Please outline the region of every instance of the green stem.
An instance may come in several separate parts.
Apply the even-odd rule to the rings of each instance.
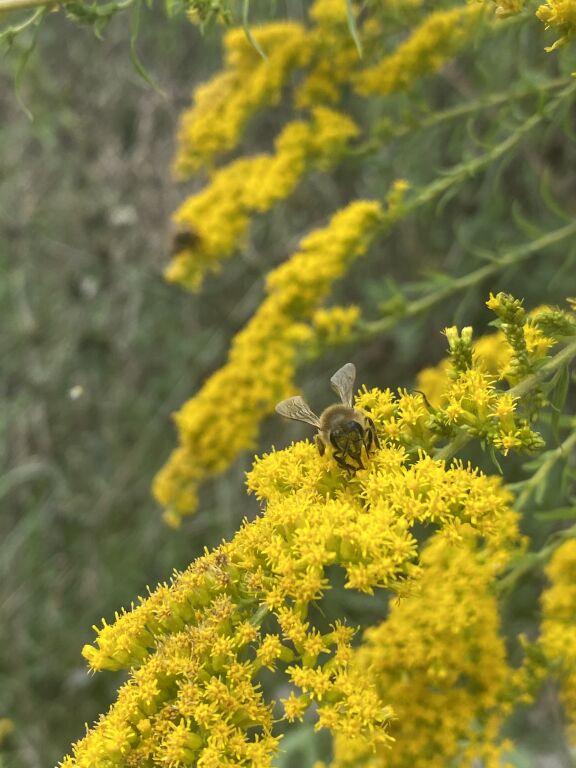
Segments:
[[[523,485],[523,489],[516,499],[515,508],[522,509],[526,502],[544,480],[558,461],[567,456],[576,445],[576,431],[567,437],[561,445],[557,448],[548,452],[542,457],[545,459],[542,464],[538,469]]]
[[[435,306],[461,291],[474,286],[495,275],[507,268],[521,263],[541,250],[557,243],[571,236],[576,234],[576,222],[575,222],[545,235],[527,244],[513,248],[501,255],[491,263],[453,280],[447,285],[441,287],[427,295],[411,302],[404,307],[400,307],[396,314],[373,322],[361,324],[353,338],[354,343],[393,329],[402,320],[415,317],[424,314]]]
[[[0,14],[4,12],[33,8],[50,7],[56,7],[60,5],[65,5],[67,0],[0,0]]]
[[[436,180],[424,188],[400,207],[399,211],[392,211],[390,216],[385,218],[385,226],[387,230],[389,220],[393,223],[437,198],[454,186],[470,178],[502,157],[523,140],[523,138],[541,122],[549,118],[568,96],[571,96],[576,88],[576,84],[570,83],[560,94],[545,105],[537,112],[529,117],[513,131],[501,142],[482,154],[458,165],[444,173],[442,177]]]
[[[250,623],[254,626],[260,626],[265,618],[269,613],[269,609],[267,605],[261,605],[255,612],[250,619]]]
[[[557,88],[571,84],[572,79],[564,77],[545,80],[535,84],[531,84],[505,92],[493,94],[480,98],[471,100],[462,104],[425,116],[421,120],[409,125],[404,124],[391,131],[389,126],[383,122],[376,123],[372,137],[362,144],[351,149],[347,156],[355,158],[369,156],[382,148],[382,142],[390,138],[395,139],[400,138],[413,132],[435,127],[449,121],[468,116],[515,101],[519,101],[530,96],[540,95]]]
[[[508,394],[516,398],[522,397],[535,390],[556,371],[569,363],[576,355],[576,339],[569,344],[546,363],[539,371],[525,379],[514,387],[508,390]],[[460,431],[455,439],[439,451],[435,456],[436,459],[443,460],[447,460],[453,457],[455,453],[472,440],[472,436],[465,432]]]
[[[569,363],[576,354],[576,341],[573,341],[546,363],[535,373],[529,376],[512,388],[509,392],[515,397],[520,398],[527,394],[535,389],[553,373],[564,365]]]
[[[546,565],[551,556],[565,541],[576,538],[576,524],[566,529],[557,532],[552,535],[545,546],[537,552],[527,554],[520,559],[517,564],[503,577],[498,581],[496,589],[500,595],[508,593],[513,590],[517,583],[526,575],[532,571],[539,569]]]

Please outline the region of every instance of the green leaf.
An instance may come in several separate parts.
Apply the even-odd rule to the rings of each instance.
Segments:
[[[543,236],[546,233],[540,228],[535,226],[531,221],[524,217],[523,213],[521,211],[519,203],[515,200],[512,204],[511,208],[512,218],[521,231],[527,234],[530,238],[537,239]]]
[[[534,513],[534,517],[539,520],[548,521],[567,520],[576,519],[576,506],[570,506],[566,507],[562,507],[544,511]]]
[[[539,507],[543,503],[548,489],[551,476],[549,472],[547,472],[540,482],[535,486],[534,493],[534,498],[535,502]]]
[[[497,458],[494,447],[491,443],[488,447],[488,452],[491,459],[498,472],[502,475],[504,474],[501,466]]]
[[[151,76],[144,67],[137,54],[136,47],[140,24],[141,0],[136,0],[133,7],[131,23],[130,48],[130,61],[141,78],[160,95],[165,96],[165,93]]]
[[[349,30],[352,38],[354,42],[360,58],[363,56],[362,46],[357,27],[353,7],[352,0],[346,0],[347,21]]]
[[[551,427],[554,440],[559,443],[559,418],[565,404],[570,384],[570,372],[567,365],[560,369],[557,375],[556,385],[550,397],[550,402],[553,409],[551,420]]]
[[[37,9],[20,24],[7,26],[5,29],[0,30],[0,41],[6,44],[8,51],[12,47],[13,43],[17,36],[23,32],[29,27],[33,26],[42,14],[45,9]]]
[[[15,91],[18,102],[31,122],[33,119],[33,115],[24,102],[21,95],[21,87],[22,77],[29,60],[36,47],[38,39],[41,21],[48,11],[48,8],[40,8],[29,21],[28,26],[34,24],[34,30],[30,44],[22,53],[19,60],[15,76]]]
[[[165,0],[165,10],[166,14],[169,19],[173,18],[184,10],[184,3],[180,0]]]
[[[545,167],[542,172],[540,183],[540,194],[545,205],[550,211],[561,219],[570,223],[575,219],[572,215],[560,207],[559,203],[555,200],[552,194],[550,181],[551,177],[550,170]]]
[[[257,51],[264,61],[268,61],[268,57],[252,34],[249,22],[249,14],[250,0],[243,0],[242,17],[242,24],[246,37],[255,50]]]

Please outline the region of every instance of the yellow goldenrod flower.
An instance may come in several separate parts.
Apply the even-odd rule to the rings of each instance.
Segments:
[[[436,390],[432,392],[436,402],[431,406],[427,398],[426,380],[419,379],[418,384],[425,391],[410,393],[400,390],[397,396],[389,391],[361,390],[356,402],[358,407],[368,412],[383,434],[394,444],[401,445],[413,454],[420,450],[431,452],[437,443],[453,433],[455,428],[462,428],[471,435],[487,441],[506,454],[512,449],[528,452],[539,449],[543,445],[541,437],[531,429],[526,420],[518,417],[516,410],[517,400],[509,395],[496,389],[496,379],[472,361],[471,348],[465,344],[471,338],[469,332],[463,333],[465,350],[462,354],[462,365],[472,365],[459,372],[444,367],[434,374],[433,383]],[[463,339],[456,332],[451,341],[460,349]],[[433,369],[428,369],[428,382]]]
[[[234,148],[247,121],[256,111],[266,105],[279,103],[285,83],[291,72],[307,60],[306,29],[296,22],[276,22],[252,29],[252,35],[262,49],[266,51],[267,59],[263,59],[250,43],[241,27],[230,30],[224,37],[225,66],[222,72],[195,90],[193,107],[183,114],[178,138],[179,146],[174,169],[182,177],[204,166],[210,167],[216,157]]]
[[[2,747],[3,743],[11,733],[15,731],[15,726],[14,721],[9,718],[0,718],[0,748]]]
[[[554,44],[546,48],[547,51],[552,51],[557,49],[564,45],[576,36],[576,4],[575,0],[546,0],[545,4],[540,5],[536,12],[537,17],[545,24],[546,28],[555,27],[561,36]]]
[[[436,428],[441,430],[443,426],[458,426],[465,429],[471,435],[477,437],[490,443],[506,454],[512,449],[529,452],[537,450],[543,446],[543,441],[539,434],[531,429],[527,421],[515,414],[516,401],[496,388],[496,378],[478,367],[474,366],[457,374],[455,378],[453,372],[450,380],[432,417]]]
[[[570,539],[561,545],[553,555],[546,569],[546,573],[551,583],[542,596],[542,617],[541,635],[537,643],[543,652],[549,667],[549,671],[560,681],[560,692],[570,730],[572,740],[576,739],[576,539]]]
[[[478,4],[470,4],[449,9],[432,12],[424,20],[392,54],[385,56],[376,65],[367,68],[358,74],[355,85],[358,92],[364,96],[376,94],[386,95],[406,88],[419,77],[437,71],[471,40],[482,20],[483,8]]]
[[[297,70],[304,70],[303,80],[294,89],[295,106],[311,108],[326,103],[336,103],[340,100],[342,84],[350,79],[355,65],[359,63],[358,53],[349,33],[345,3],[334,0],[315,0],[310,9],[311,26],[307,28],[295,22],[273,22],[251,28],[251,36],[266,54],[264,60],[248,39],[243,28],[232,28],[224,37],[224,69],[212,79],[195,89],[193,106],[182,115],[179,133],[179,146],[174,168],[179,176],[186,176],[203,167],[211,168],[217,158],[237,145],[243,129],[251,116],[264,107],[279,103],[292,74]],[[378,31],[372,30],[372,38]]]
[[[525,336],[525,328],[527,321],[527,315],[521,301],[507,294],[500,292],[495,296],[491,293],[486,305],[498,315],[500,326],[512,350],[513,354],[508,366],[507,377],[514,382],[519,380],[530,373],[532,368]]]
[[[347,14],[346,3],[341,0],[315,0],[310,9],[310,16],[316,23],[333,25],[346,24],[347,18]]]
[[[546,402],[542,393],[534,392],[530,399],[523,398],[522,402],[499,389],[497,383],[503,381],[514,386],[537,368],[538,364],[562,337],[572,335],[576,329],[573,313],[545,307],[536,308],[527,316],[521,302],[506,294],[501,293],[495,296],[491,293],[486,305],[498,314],[501,331],[472,342],[471,329],[463,329],[461,337],[456,328],[447,329],[446,333],[451,349],[450,367],[446,359],[435,368],[426,369],[417,377],[417,386],[425,395],[432,408],[430,419],[427,423],[428,433],[417,446],[429,450],[442,434],[443,428],[449,431],[457,426],[489,443],[506,455],[509,451],[532,452],[543,447],[542,437],[530,427],[530,419],[518,416],[518,406],[536,411]],[[412,437],[396,424],[388,422],[384,428],[391,438],[410,446]]]
[[[492,0],[496,5],[496,9],[495,13],[497,17],[503,19],[521,13],[526,4],[526,0]]]
[[[430,404],[434,407],[439,405],[449,377],[450,363],[448,358],[444,358],[437,366],[424,368],[417,374],[416,381],[416,389],[423,392]]]
[[[358,52],[348,26],[346,4],[340,0],[315,0],[310,9],[310,16],[314,23],[308,33],[307,42],[311,55],[302,80],[294,90],[294,102],[297,107],[309,107],[314,104],[329,103],[338,103],[342,97],[342,86],[349,81],[355,69],[360,64]]]
[[[295,352],[302,339],[302,321],[311,318],[337,279],[343,275],[351,263],[364,254],[381,227],[382,209],[376,201],[356,201],[335,215],[327,227],[310,233],[302,242],[299,251],[267,276],[267,296],[252,319],[232,342],[228,362],[206,382],[199,394],[187,403],[175,417],[180,434],[181,444],[158,475],[154,484],[154,494],[167,509],[173,523],[179,515],[193,511],[197,485],[205,478],[225,469],[238,454],[253,445],[260,420],[274,409],[276,403],[294,392]]]
[[[404,179],[396,179],[392,184],[391,188],[386,197],[386,203],[389,212],[399,213],[404,202],[407,193],[411,187],[410,183]]]
[[[516,517],[509,507],[510,496],[498,481],[457,463],[450,467],[423,454],[410,464],[403,448],[386,446],[374,451],[369,467],[348,480],[325,454],[322,458],[307,441],[257,459],[248,478],[249,489],[265,503],[265,511],[253,523],[246,522],[232,540],[200,558],[129,612],[117,615],[115,623],[98,628],[95,644],[84,651],[93,669],[131,668],[131,675],[111,710],[73,748],[73,757],[64,760],[65,768],[105,768],[117,761],[131,766],[147,762],[171,765],[233,765],[270,766],[280,742],[272,733],[274,703],[266,700],[257,680],[262,665],[282,671],[297,689],[284,703],[286,720],[300,719],[309,705],[317,705],[317,729],[328,728],[339,742],[346,742],[358,754],[370,743],[376,749],[393,745],[388,729],[395,712],[378,693],[375,680],[353,662],[352,629],[339,623],[327,631],[315,625],[311,608],[330,587],[326,570],[337,565],[344,571],[346,588],[372,593],[376,587],[388,588],[403,596],[402,606],[419,587],[429,554],[421,561],[413,526],[434,526],[443,542],[442,577],[434,576],[434,583],[458,587],[458,577],[445,579],[452,558],[462,579],[475,584],[475,601],[449,605],[468,620],[485,610],[479,596],[482,572],[471,571],[469,540],[483,538],[484,570],[492,574],[503,565],[503,554],[519,544]],[[451,654],[444,659],[438,650],[420,684],[455,686]],[[471,635],[483,644],[493,624],[487,608]],[[500,676],[500,647],[488,644],[495,677]],[[418,421],[417,403],[402,401],[409,422]],[[270,613],[279,631],[267,632],[265,621]],[[436,600],[446,600],[446,617],[449,601],[441,589]],[[463,647],[456,644],[448,653],[460,653]],[[472,662],[463,655],[459,668]]]
[[[360,308],[354,305],[349,307],[337,306],[326,308],[320,308],[312,315],[311,322],[311,326],[316,338],[314,340],[319,344],[323,344],[327,346],[335,345],[339,343],[344,343],[351,335],[360,316]],[[314,342],[311,337],[310,345]]]
[[[222,259],[231,256],[241,243],[247,231],[252,215],[268,211],[280,200],[289,196],[305,173],[312,168],[326,169],[337,162],[348,141],[358,133],[358,129],[350,117],[324,107],[313,108],[311,122],[295,121],[287,124],[275,142],[276,154],[241,158],[220,169],[214,173],[207,187],[184,202],[173,217],[181,229],[194,232],[194,244],[176,254],[165,273],[167,280],[177,282],[193,290],[198,289],[206,272],[219,270]]]
[[[572,335],[576,329],[571,313],[563,312],[545,307],[540,307],[530,312],[523,327],[523,334],[531,363],[535,363],[543,358],[562,335]],[[516,383],[512,363],[514,352],[503,331],[479,337],[472,345],[474,366],[479,367],[488,374],[512,384]],[[439,405],[442,395],[445,391],[450,370],[449,362],[446,358],[433,368],[426,368],[417,375],[417,388],[424,392],[430,403],[435,406]],[[494,310],[499,307],[498,300],[492,294],[486,305]]]
[[[370,766],[441,768],[453,762],[467,765],[479,760],[485,765],[497,768],[507,744],[499,741],[499,732],[521,681],[518,672],[507,663],[504,638],[499,635],[500,622],[497,602],[491,587],[494,578],[505,565],[512,551],[506,546],[494,557],[476,548],[473,531],[461,529],[462,543],[457,549],[445,535],[439,534],[430,539],[421,557],[421,577],[410,592],[398,602],[392,604],[389,616],[382,624],[365,632],[362,644],[354,654],[353,661],[359,672],[376,679],[382,705],[391,705],[396,713],[389,730],[395,742],[384,750],[369,739],[350,741],[340,736],[336,738],[334,768]],[[516,531],[513,515],[508,520]]]
[[[284,708],[284,715],[287,721],[291,722],[302,719],[304,714],[310,705],[310,699],[306,696],[296,696],[292,691],[288,698],[281,700]]]

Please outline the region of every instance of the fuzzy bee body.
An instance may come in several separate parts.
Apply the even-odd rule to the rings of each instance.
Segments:
[[[320,455],[324,455],[327,447],[331,448],[333,457],[339,466],[351,474],[364,467],[363,460],[363,449],[367,456],[374,447],[380,447],[374,424],[368,415],[352,406],[354,384],[356,371],[353,363],[348,363],[335,373],[331,380],[332,387],[340,397],[342,403],[329,406],[318,418],[301,397],[297,396],[280,402],[275,408],[278,413],[289,418],[308,423],[317,428],[316,442]]]

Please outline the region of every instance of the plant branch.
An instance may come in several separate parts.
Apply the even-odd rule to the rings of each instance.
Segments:
[[[544,480],[557,462],[559,460],[569,455],[571,450],[576,446],[576,431],[573,431],[563,442],[558,448],[546,452],[542,458],[543,462],[529,479],[521,483],[522,489],[516,500],[515,508],[522,509],[526,502]]]
[[[445,172],[444,176],[436,180],[427,186],[401,206],[399,212],[394,211],[392,217],[394,223],[405,215],[411,213],[440,196],[454,186],[470,178],[502,157],[510,150],[522,141],[522,139],[540,123],[551,116],[567,97],[572,95],[576,87],[576,83],[571,83],[553,99],[535,113],[525,120],[501,142],[492,147],[486,152],[459,164]]]
[[[17,10],[46,7],[55,7],[66,4],[69,0],[0,0],[0,13]]]
[[[527,554],[520,558],[516,565],[504,576],[499,580],[496,587],[497,591],[500,595],[510,592],[525,575],[546,565],[552,554],[566,541],[570,539],[576,538],[576,524],[570,527],[555,533],[549,538],[548,542],[542,549],[537,552]]]
[[[435,306],[461,291],[479,284],[488,278],[493,276],[507,268],[521,263],[544,248],[554,245],[571,236],[576,234],[576,221],[526,244],[513,248],[499,256],[491,263],[453,280],[447,284],[418,299],[399,307],[397,312],[392,315],[376,321],[361,324],[351,341],[360,341],[393,329],[400,321],[424,314]]]
[[[573,340],[539,369],[536,373],[529,376],[521,382],[506,392],[513,397],[518,398],[522,397],[535,390],[548,378],[559,369],[570,362],[576,355],[576,340]],[[455,453],[467,444],[473,437],[467,433],[460,431],[455,439],[439,451],[435,456],[436,459],[447,460],[453,457]]]
[[[543,80],[537,83],[530,83],[514,89],[477,98],[444,110],[424,115],[421,120],[408,124],[404,123],[394,129],[385,121],[376,123],[372,137],[349,151],[348,156],[355,158],[359,158],[371,155],[382,148],[383,141],[390,139],[397,139],[416,131],[433,128],[446,122],[497,107],[532,96],[536,96],[572,83],[571,78],[560,77]]]

